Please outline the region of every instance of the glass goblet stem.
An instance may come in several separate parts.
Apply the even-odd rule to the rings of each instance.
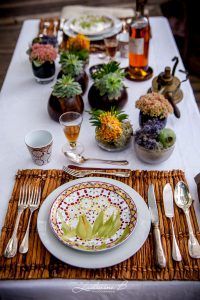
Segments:
[[[73,150],[77,149],[76,148],[76,142],[70,142],[69,145],[70,143],[70,148]]]

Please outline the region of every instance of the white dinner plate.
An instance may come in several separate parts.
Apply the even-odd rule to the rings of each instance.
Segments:
[[[110,31],[112,28],[114,24],[112,17],[104,15],[83,15],[76,18],[72,18],[69,23],[69,26],[72,31],[85,35],[91,36],[104,34]]]
[[[149,210],[143,198],[133,189],[127,185],[119,181],[100,177],[89,177],[87,178],[83,178],[71,181],[59,187],[50,194],[43,203],[39,211],[37,222],[38,233],[42,242],[50,253],[65,263],[78,267],[87,268],[101,268],[115,265],[127,259],[133,255],[142,247],[148,236],[150,229],[150,223],[151,225]],[[81,252],[66,246],[56,238],[50,227],[49,218],[51,207],[57,196],[65,190],[75,184],[86,182],[95,180],[108,183],[118,186],[132,197],[137,209],[137,222],[134,231],[126,241],[117,247],[105,252]]]
[[[122,28],[122,23],[119,19],[112,17],[114,24],[112,28],[107,32],[103,34],[98,35],[86,36],[91,40],[89,41],[94,41],[103,40],[105,38],[110,37],[118,33],[119,33]],[[69,21],[65,21],[63,25],[63,31],[67,36],[72,37],[76,36],[78,34],[71,30],[70,25],[71,20],[67,20]]]

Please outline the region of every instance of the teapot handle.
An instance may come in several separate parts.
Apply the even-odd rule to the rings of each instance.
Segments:
[[[179,58],[176,56],[171,60],[174,61],[175,61],[172,71],[172,76],[176,75],[175,74],[176,69],[179,62]]]
[[[166,97],[167,97],[168,100],[172,106],[174,111],[174,115],[178,118],[180,118],[181,114],[179,109],[176,104],[173,100],[173,98],[172,93],[167,93]]]

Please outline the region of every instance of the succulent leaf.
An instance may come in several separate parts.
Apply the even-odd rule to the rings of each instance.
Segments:
[[[73,77],[78,76],[82,71],[83,73],[83,62],[74,54],[64,52],[61,54],[61,58],[60,61],[62,70],[64,74],[69,75]]]
[[[79,83],[74,81],[74,80],[71,76],[67,76],[63,75],[61,79],[58,79],[55,85],[54,85],[52,94],[57,97],[59,98],[63,98],[65,97],[69,98],[73,97],[82,93],[82,91],[81,87]]]
[[[124,77],[120,72],[116,72],[114,73],[110,73],[100,78],[98,78],[96,79],[94,84],[95,86],[99,91],[101,96],[107,95],[109,100],[118,99],[120,96],[121,92],[123,88],[123,81]]]
[[[92,75],[93,80],[100,79],[104,76],[110,73],[118,73],[124,76],[123,77],[125,76],[124,70],[119,67],[120,65],[121,64],[115,61],[112,61],[106,64],[102,64],[104,65],[97,71]]]

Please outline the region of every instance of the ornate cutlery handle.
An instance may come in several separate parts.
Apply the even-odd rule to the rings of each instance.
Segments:
[[[188,226],[189,234],[188,247],[190,256],[193,258],[200,258],[200,245],[194,234],[191,222],[190,220],[189,211],[187,208],[186,210],[184,210],[185,213]]]
[[[15,225],[12,236],[11,236],[10,240],[9,240],[4,252],[4,256],[8,258],[10,258],[15,256],[17,252],[18,242],[17,234],[20,218],[23,211],[23,209],[18,209],[17,217],[16,220]]]
[[[163,249],[161,241],[161,237],[160,232],[158,225],[153,225],[153,233],[155,241],[156,251],[156,259],[157,265],[161,268],[165,268],[166,266],[166,260]]]
[[[172,258],[176,261],[181,261],[182,259],[182,258],[177,242],[174,230],[173,222],[171,218],[172,234],[173,238],[172,247]]]
[[[110,164],[121,165],[127,165],[128,163],[128,161],[126,160],[117,161],[113,160],[107,160],[96,158],[86,158],[86,160],[100,161],[103,162]]]
[[[23,239],[21,244],[19,248],[19,252],[23,254],[27,252],[29,247],[29,238],[30,224],[33,211],[31,211],[29,218],[29,219],[27,227],[26,232]]]
[[[91,171],[91,174],[97,174],[108,175],[112,175],[120,177],[128,177],[130,176],[130,172],[106,172],[94,170],[95,171]]]

